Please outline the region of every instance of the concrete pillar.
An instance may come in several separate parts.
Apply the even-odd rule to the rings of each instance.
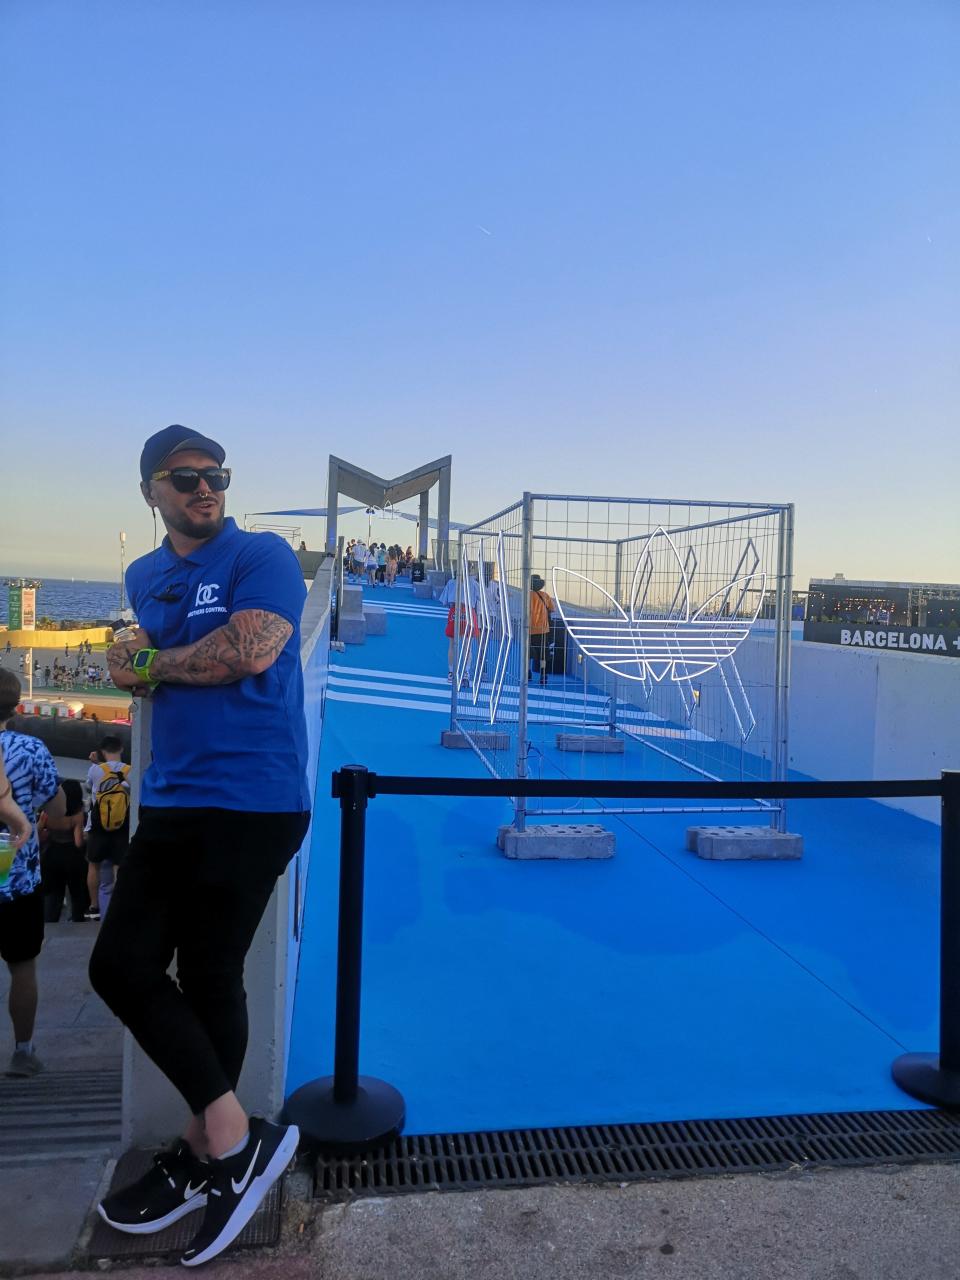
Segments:
[[[426,559],[429,547],[429,491],[425,490],[419,496],[419,539],[418,554],[420,559]]]
[[[326,548],[328,553],[335,554],[337,549],[337,528],[339,497],[339,466],[337,460],[331,456],[329,463],[327,495]]]
[[[438,486],[438,512],[437,517],[438,567],[445,570],[451,570],[449,540],[450,498],[451,477],[449,465],[440,468]]]

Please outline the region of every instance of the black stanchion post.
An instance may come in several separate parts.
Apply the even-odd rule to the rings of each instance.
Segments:
[[[941,827],[940,980],[940,1053],[908,1054],[898,1057],[893,1063],[892,1072],[895,1082],[908,1093],[922,1101],[949,1108],[960,1108],[960,772],[942,773]]]
[[[365,820],[371,777],[364,766],[346,766],[334,776],[335,793],[339,796],[341,811],[340,878],[334,1075],[312,1081],[295,1091],[285,1103],[284,1118],[298,1126],[306,1146],[338,1152],[360,1151],[383,1145],[401,1133],[405,1117],[405,1102],[394,1087],[376,1078],[359,1075],[359,1059],[365,835]]]
[[[348,766],[340,771],[341,840],[340,844],[339,916],[336,997],[334,1071],[334,1098],[339,1103],[352,1103],[357,1096],[359,1073],[359,1052],[362,958],[362,929],[365,859],[365,823],[367,804],[367,770]]]

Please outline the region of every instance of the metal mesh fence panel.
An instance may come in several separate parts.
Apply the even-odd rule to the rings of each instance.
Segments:
[[[457,615],[460,621],[452,695],[452,726],[465,734],[492,775],[503,778],[522,775],[526,758],[525,597],[524,587],[528,574],[525,555],[524,516],[530,504],[522,501],[459,534],[457,554]]]
[[[466,607],[454,686],[454,726],[466,734],[494,775],[594,779],[703,777],[716,780],[763,781],[785,777],[792,510],[788,507],[693,501],[526,495],[523,501],[462,534],[457,569],[463,604],[477,600],[476,622]],[[520,825],[527,814],[586,816],[603,812],[702,811],[701,805],[611,806],[587,798],[559,808],[538,800],[516,805]],[[725,805],[725,810],[770,807],[775,824],[783,825],[779,805]]]

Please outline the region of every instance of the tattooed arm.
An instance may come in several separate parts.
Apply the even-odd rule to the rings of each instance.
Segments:
[[[217,685],[234,683],[250,675],[260,674],[273,665],[293,631],[292,625],[279,615],[258,608],[235,612],[228,622],[192,644],[159,651],[150,670],[153,678],[164,683],[194,685]],[[107,656],[114,682],[122,687],[134,687],[138,679],[132,669],[132,659],[140,644],[113,645]]]

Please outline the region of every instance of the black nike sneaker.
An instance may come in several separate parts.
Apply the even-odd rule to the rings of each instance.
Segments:
[[[179,1261],[188,1267],[201,1265],[219,1254],[235,1240],[295,1156],[299,1140],[299,1129],[295,1126],[276,1125],[258,1117],[250,1117],[248,1142],[241,1152],[228,1158],[210,1161],[206,1211],[199,1231]]]
[[[145,1234],[159,1231],[188,1214],[206,1206],[210,1169],[210,1165],[200,1161],[183,1140],[178,1140],[169,1148],[154,1155],[151,1169],[134,1183],[106,1197],[98,1206],[98,1213],[109,1225],[122,1232],[133,1234]]]

